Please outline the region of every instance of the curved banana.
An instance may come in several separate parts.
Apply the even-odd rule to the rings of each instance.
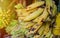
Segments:
[[[43,14],[39,16],[39,17],[34,20],[34,22],[39,22],[40,23],[43,19],[43,21],[46,20],[49,14],[47,11],[47,9],[45,7]]]
[[[29,22],[31,23],[28,23],[26,27],[24,28],[30,28],[36,23]]]
[[[51,34],[50,38],[53,38],[53,34]]]
[[[43,11],[42,7],[41,9],[40,7],[39,9],[28,16],[23,20],[26,21],[32,21],[30,20],[34,19],[40,15]]]
[[[43,34],[45,27],[44,23],[38,31],[39,35],[41,36]]]
[[[26,10],[30,10],[38,7],[44,4],[44,1],[39,1],[41,2],[36,2],[28,6],[27,6]]]
[[[27,16],[37,10],[39,8],[34,8],[34,9],[27,11],[26,9],[26,12],[23,12],[22,10],[23,16]]]

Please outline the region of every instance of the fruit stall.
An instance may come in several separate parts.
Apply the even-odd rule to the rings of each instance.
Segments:
[[[60,38],[60,0],[0,0],[0,38]]]

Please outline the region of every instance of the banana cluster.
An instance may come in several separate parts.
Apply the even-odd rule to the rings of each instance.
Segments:
[[[28,5],[25,9],[24,6],[20,5],[22,4],[18,5],[15,6],[18,18],[18,20],[19,22],[21,27],[25,29],[28,29],[28,32],[24,35],[28,38],[30,37],[35,38],[53,38],[53,33],[55,32],[52,32],[52,29],[55,23],[55,19],[57,12],[57,8],[54,1],[52,0],[46,0],[42,1],[39,1],[35,2],[30,5]],[[21,25],[23,22],[25,24]],[[23,26],[25,27],[22,27]]]

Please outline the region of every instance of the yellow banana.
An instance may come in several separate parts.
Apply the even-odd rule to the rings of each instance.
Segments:
[[[48,33],[47,33],[45,37],[48,38],[50,38],[51,32],[51,31],[50,29]]]
[[[37,8],[33,9],[28,11],[24,9],[15,10],[17,11],[17,15],[19,20],[22,20],[31,13],[35,11],[36,11]],[[22,10],[23,10],[23,11],[22,12]]]
[[[46,9],[45,7],[45,9],[42,15],[41,15],[40,19],[37,24],[32,27],[33,30],[32,30],[27,34],[32,33],[36,33],[39,28],[40,28],[43,23],[42,20],[46,20],[47,16],[49,15]],[[44,15],[44,16],[43,17],[43,15]],[[37,29],[37,27],[38,27],[38,28]]]
[[[40,38],[40,35],[36,35],[32,38]]]
[[[41,2],[36,2],[28,6],[27,6],[26,10],[30,10],[40,6],[44,4],[44,1],[39,1]]]
[[[48,16],[46,20],[47,22],[51,22],[52,21],[49,16]]]
[[[46,7],[45,9],[42,15],[41,15],[33,21],[35,22],[39,22],[40,23],[43,19],[43,21],[46,20],[49,14],[47,11]]]
[[[53,34],[56,35],[60,35],[60,14],[59,12],[56,19],[56,24],[54,29],[53,27]]]
[[[41,9],[40,7],[39,9],[28,16],[23,20],[26,21],[32,21],[30,20],[34,19],[40,15],[43,11],[42,7]]]
[[[47,23],[46,22],[44,33],[42,34],[46,35],[49,31],[49,25],[51,24]]]
[[[50,38],[53,38],[53,34],[51,34]]]
[[[43,34],[45,27],[44,23],[38,31],[39,35],[41,36]]]
[[[37,10],[37,8],[34,8],[34,9],[24,12],[22,12],[24,16],[27,16]]]
[[[29,28],[33,26],[35,24],[31,22],[30,23],[29,22],[25,28]]]
[[[22,16],[20,15],[24,16],[21,14],[26,13],[26,10],[24,9],[19,9],[17,10],[16,11],[18,16]]]

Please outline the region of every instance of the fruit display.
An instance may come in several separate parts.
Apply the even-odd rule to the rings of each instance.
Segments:
[[[30,4],[29,5],[26,5],[26,3],[28,1],[24,0],[24,1],[23,0],[21,1],[22,3],[18,3],[16,5],[14,4],[13,9],[10,9],[11,10],[5,11],[5,10],[3,10],[2,8],[0,8],[0,14],[2,14],[0,15],[0,29],[1,29],[5,27],[5,29],[8,34],[11,35],[11,38],[56,38],[55,36],[58,36],[57,38],[59,37],[60,38],[59,36],[60,36],[60,33],[59,32],[60,32],[60,23],[59,23],[60,22],[60,13],[59,14],[57,8],[56,4],[55,4],[55,1],[52,0],[33,0],[33,2]],[[13,4],[14,3],[16,2],[16,0],[13,0],[13,2],[8,7],[9,8],[12,7]],[[15,11],[11,13],[11,11]],[[6,18],[5,20],[4,18]],[[14,13],[14,12],[16,12]],[[15,14],[16,13],[16,15]],[[4,17],[2,18],[2,17]],[[23,1],[23,2],[22,1]],[[4,16],[5,15],[5,16]],[[17,18],[17,19],[16,19]]]

